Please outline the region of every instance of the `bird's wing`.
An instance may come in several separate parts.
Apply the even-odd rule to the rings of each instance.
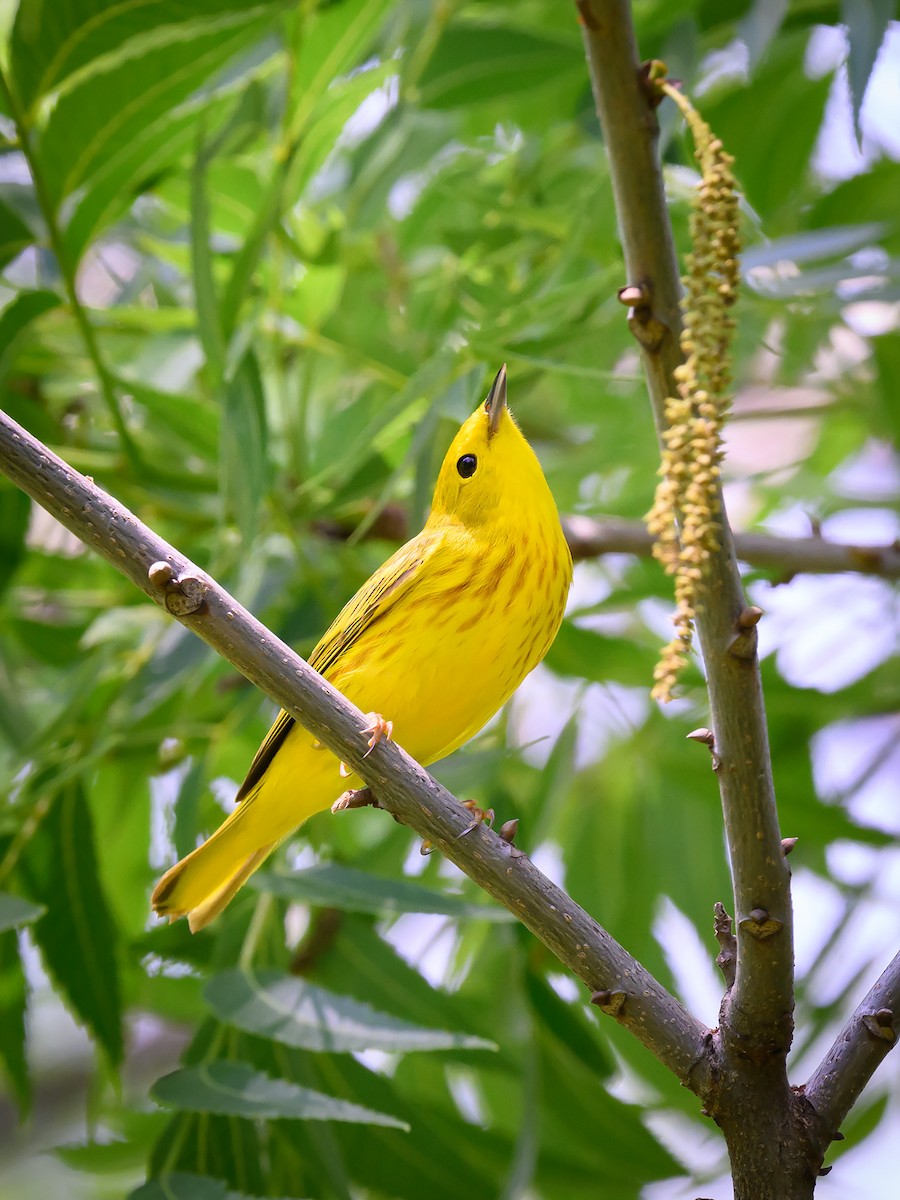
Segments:
[[[423,565],[434,552],[441,536],[437,533],[424,531],[402,547],[373,574],[345,606],[311,653],[308,663],[327,679],[330,668],[338,664],[349,648],[404,595],[408,593],[420,577]],[[238,801],[243,800],[257,785],[295,724],[294,718],[282,710],[259,747],[237,796]]]

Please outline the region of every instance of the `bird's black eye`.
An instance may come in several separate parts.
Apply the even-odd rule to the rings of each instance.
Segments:
[[[477,459],[475,455],[467,454],[460,457],[457,462],[457,470],[462,478],[470,478],[475,472],[477,468]]]

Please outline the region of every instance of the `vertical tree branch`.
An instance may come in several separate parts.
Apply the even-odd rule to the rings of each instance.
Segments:
[[[723,1002],[718,1043],[723,1086],[711,1111],[725,1133],[732,1161],[736,1194],[741,1200],[811,1196],[818,1164],[807,1155],[801,1115],[788,1086],[784,1060],[792,1037],[793,983],[792,919],[788,869],[782,851],[756,646],[758,610],[749,610],[742,588],[727,516],[721,507],[721,550],[712,556],[706,580],[703,612],[697,616],[696,628],[706,670],[719,784],[733,881],[737,943],[734,983]],[[679,276],[658,153],[657,97],[639,63],[629,0],[577,0],[596,108],[608,154],[627,277],[622,298],[630,307],[629,324],[639,344],[658,434],[665,430],[665,400],[677,392],[673,372],[682,362]]]
[[[790,1043],[793,996],[793,968],[789,874],[781,849],[754,627],[741,618],[747,608],[724,508],[722,512],[722,548],[711,564],[705,612],[697,618],[697,629],[707,673],[720,787],[734,883],[738,945],[735,983],[729,1003],[728,1024],[746,1048],[786,1051]],[[579,0],[578,6],[599,120],[608,151],[629,288],[635,302],[628,320],[639,342],[658,432],[664,429],[664,401],[676,389],[672,371],[683,361],[678,341],[681,329],[679,277],[657,151],[658,129],[653,104],[638,59],[628,0]]]

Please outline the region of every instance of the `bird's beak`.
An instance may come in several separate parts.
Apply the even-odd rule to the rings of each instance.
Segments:
[[[484,406],[489,417],[489,436],[493,436],[498,431],[503,414],[507,406],[507,377],[506,364],[498,371]]]

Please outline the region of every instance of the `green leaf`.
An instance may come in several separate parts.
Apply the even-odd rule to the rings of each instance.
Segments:
[[[303,130],[314,107],[339,76],[359,64],[384,22],[391,8],[390,0],[344,0],[310,13],[304,23],[300,37],[292,91],[294,109],[290,121],[291,137],[296,139]]]
[[[405,913],[435,913],[463,919],[481,919],[497,922],[513,921],[512,915],[502,908],[474,903],[452,895],[444,895],[407,880],[390,880],[336,864],[323,864],[287,875],[264,872],[253,877],[253,886],[274,894],[321,907],[332,907],[347,911],[387,916]]]
[[[546,85],[555,83],[567,72],[584,72],[583,50],[577,41],[542,37],[505,27],[473,26],[453,25],[446,29],[419,82],[420,102],[424,107],[453,108],[524,92],[532,92]]]
[[[258,513],[266,482],[266,445],[267,439],[265,405],[258,366],[254,355],[247,353],[234,375],[226,381],[220,434],[221,442],[221,489],[226,513],[236,522],[247,544],[251,541],[256,528]]]
[[[544,661],[547,666],[557,674],[603,682],[614,681],[629,685],[647,685],[649,671],[652,677],[652,661],[644,650],[632,640],[624,637],[612,637],[577,625],[571,620],[565,620]]]
[[[861,111],[871,74],[890,22],[896,11],[896,0],[841,0],[841,19],[847,30],[849,45],[849,53],[847,61],[848,78],[851,96],[854,127],[858,144],[862,145],[862,132],[860,122]]]
[[[197,325],[201,343],[211,375],[213,393],[218,392],[225,372],[225,344],[217,306],[210,243],[209,207],[207,191],[207,153],[203,145],[202,127],[191,174],[190,213],[191,255]]]
[[[57,293],[47,290],[19,292],[0,315],[0,378],[5,374],[11,352],[18,337],[30,324],[46,312],[61,305],[61,299]]]
[[[889,431],[895,431],[900,423],[900,397],[898,393],[897,381],[900,377],[900,334],[895,332],[881,335],[872,339],[875,363],[877,370],[876,387],[881,400],[885,422],[885,434],[890,437]]]
[[[615,1069],[614,1062],[601,1041],[600,1034],[589,1029],[587,1022],[577,1011],[576,1005],[565,1002],[542,976],[530,970],[525,976],[525,989],[541,1029],[551,1034],[574,1055],[578,1061],[596,1073],[600,1079],[608,1079]]]
[[[31,231],[14,210],[0,199],[0,268],[3,267],[34,241]]]
[[[220,1180],[185,1172],[173,1172],[148,1181],[128,1194],[127,1200],[250,1200],[246,1194],[230,1190],[227,1184]]]
[[[241,1062],[217,1061],[204,1065],[184,1068],[161,1078],[152,1087],[151,1096],[161,1104],[172,1108],[250,1118],[325,1120],[378,1125],[407,1130],[405,1123],[391,1116],[296,1085],[287,1081],[270,1077]]]
[[[146,52],[75,81],[53,108],[39,142],[38,151],[46,188],[54,205],[89,181],[101,168],[106,172],[120,155],[128,156],[135,141],[161,117],[187,99],[249,42],[262,36],[271,27],[278,5],[261,4],[229,13],[213,23],[200,22],[183,28],[180,39],[150,48]]]
[[[65,244],[72,260],[78,263],[91,240],[105,225],[121,218],[132,204],[136,194],[184,158],[195,148],[198,125],[201,119],[212,122],[234,101],[223,88],[223,93],[200,99],[193,97],[173,112],[165,113],[144,128],[134,132],[130,139],[96,165],[84,187],[79,189],[66,207],[67,221],[63,231]],[[145,318],[155,314],[144,309]]]
[[[22,897],[5,893],[0,893],[0,932],[11,930],[27,924],[31,924],[42,916],[45,910],[42,906],[34,904]]]
[[[116,930],[100,883],[91,812],[79,779],[67,782],[53,797],[49,811],[26,849],[25,866],[30,892],[47,910],[34,926],[34,938],[42,952],[47,967],[64,994],[73,1011],[105,1049],[112,1063],[118,1063],[122,1056],[121,1002],[116,951]]]
[[[354,1052],[370,1049],[401,1051],[460,1049],[496,1049],[492,1043],[478,1037],[414,1025],[373,1009],[368,1005],[317,986],[297,977],[275,971],[263,971],[253,974],[234,969],[210,980],[204,996],[220,1020],[250,1033],[296,1047],[333,1052]]]
[[[147,35],[152,35],[151,46],[187,39],[193,26],[218,20],[227,23],[229,17],[247,7],[241,0],[127,0],[112,4],[107,0],[69,0],[65,3],[46,4],[44,0],[20,0],[10,46],[10,59],[20,100],[28,110],[41,97],[55,90],[75,73],[90,65],[94,75],[123,60],[136,57],[148,44]],[[261,6],[258,0],[254,7],[257,11]]]
[[[736,87],[723,97],[704,97],[703,115],[730,154],[735,155],[735,174],[751,205],[766,222],[785,209],[794,209],[809,174],[811,156],[818,138],[831,85],[830,76],[811,81],[802,70],[807,38],[796,33],[776,44],[747,86]],[[757,137],[760,128],[768,129],[769,137]]]
[[[886,223],[872,222],[866,224],[824,228],[791,235],[752,245],[743,252],[741,260],[742,271],[746,272],[754,268],[786,261],[797,262],[815,261],[845,255],[878,241],[887,228]]]
[[[25,1021],[27,998],[27,988],[19,951],[17,934],[8,927],[4,932],[0,932],[0,1060],[22,1115],[26,1114],[30,1107],[32,1086],[26,1056],[26,1032]],[[18,898],[4,897],[5,901]]]
[[[3,564],[3,571],[0,577],[0,596],[14,580],[16,568],[27,554],[26,538],[32,510],[32,503],[28,495],[11,486],[6,485],[5,480],[0,486],[0,560]]]

